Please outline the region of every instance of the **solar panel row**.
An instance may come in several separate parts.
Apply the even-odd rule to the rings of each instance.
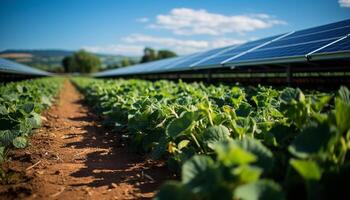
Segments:
[[[29,75],[33,75],[46,76],[50,75],[50,73],[40,70],[34,68],[21,64],[8,60],[1,58],[0,59],[0,72],[5,73],[18,74]]]
[[[350,57],[350,19],[334,23],[307,29],[270,37],[248,42],[238,45],[233,45],[184,56],[143,64],[134,65],[134,66],[107,71],[95,74],[95,76],[103,77],[104,76],[111,76],[135,74],[148,74],[166,72],[182,71],[200,69],[206,69],[222,67],[237,66],[265,64],[271,63],[300,62],[306,62],[312,59],[323,59],[332,56],[344,58]]]

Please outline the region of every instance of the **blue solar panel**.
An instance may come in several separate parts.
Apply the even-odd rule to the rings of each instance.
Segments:
[[[160,72],[167,71],[166,67],[169,65],[174,64],[172,63],[178,62],[186,58],[184,57],[186,56],[181,56],[179,57],[171,58],[158,61],[154,62],[151,63],[153,64],[145,69],[145,72],[151,72],[156,73]]]
[[[139,74],[144,72],[147,67],[149,67],[154,63],[143,63],[145,64],[141,64],[133,66],[121,68],[120,69],[121,72],[122,70],[123,74]]]
[[[184,56],[180,59],[168,64],[169,65],[164,66],[163,70],[168,71],[181,71],[190,69],[190,67],[188,66],[182,65],[180,64],[194,58],[200,54],[202,53],[195,53],[193,54],[189,54],[191,55]]]
[[[207,51],[179,57],[144,64],[140,64],[133,66],[95,74],[102,76],[107,74],[110,76],[116,75],[139,74],[148,74],[166,72],[172,72],[208,68],[224,67],[232,65],[240,65],[249,64],[249,65],[273,62],[301,61],[306,62],[306,57],[317,55],[332,55],[338,52],[343,53],[343,52],[350,53],[350,38],[345,38],[346,35],[350,34],[350,19],[347,20],[294,32],[284,34],[249,42],[235,46],[230,46],[214,49]],[[344,57],[346,54],[340,54]]]
[[[230,45],[229,47],[225,47],[209,50],[199,54],[191,58],[178,63],[179,64],[174,65],[173,68],[181,68],[185,67],[189,69],[191,69],[191,65],[194,64],[199,61],[208,57],[216,54],[221,52],[225,49],[232,47]]]
[[[350,19],[347,20],[345,20],[333,23],[320,26],[315,27],[302,30],[298,31],[297,30],[298,34],[303,35],[317,32],[326,31],[331,29],[335,29],[340,27],[349,26],[350,24]]]
[[[259,45],[261,45],[272,40],[277,38],[281,36],[282,35],[278,35],[276,36],[270,37],[258,40],[245,43],[237,46],[228,51],[218,55],[217,56],[205,61],[206,62],[202,62],[195,66],[195,68],[203,66],[209,66],[218,65],[222,62],[245,51],[246,51]]]
[[[350,37],[348,37],[344,39],[331,45],[316,52],[314,54],[334,53],[337,52],[350,52]],[[312,53],[311,56],[313,55]]]
[[[40,75],[45,76],[50,75],[50,73],[40,70],[34,68],[18,63],[11,61],[6,59],[0,58],[0,72],[11,73],[19,74],[34,75]]]
[[[308,53],[312,51],[329,43],[331,42],[328,40],[324,41],[312,42],[300,44],[293,44],[286,46],[282,48],[272,48],[260,50],[253,51],[244,55],[241,56],[227,63],[229,63],[246,62],[259,60],[268,59],[274,59],[278,58],[278,59],[286,57],[302,57],[302,59],[307,59],[303,57]]]
[[[121,74],[126,75],[134,74],[153,73],[159,73],[167,70],[163,70],[168,64],[172,63],[177,60],[183,59],[183,57],[174,57],[176,58],[171,58],[145,63],[135,65],[106,71],[97,73],[94,75],[97,77],[101,77],[119,75]]]
[[[255,62],[259,60],[270,60],[286,58],[294,58],[299,57],[301,60],[306,59],[305,55],[330,43],[350,33],[350,20],[348,20],[347,23],[340,23],[345,26],[331,29],[327,30],[320,29],[313,29],[315,30],[319,30],[319,32],[312,32],[298,31],[283,38],[275,41],[260,48],[245,54],[234,59],[226,63],[235,64],[243,62]],[[307,34],[300,34],[301,32]]]
[[[272,47],[276,47],[293,44],[301,43],[319,40],[332,39],[336,39],[342,37],[350,32],[350,23],[349,26],[339,28],[320,32],[311,33],[304,35],[298,33],[300,32],[296,32],[287,37],[283,38],[259,49],[271,48]]]

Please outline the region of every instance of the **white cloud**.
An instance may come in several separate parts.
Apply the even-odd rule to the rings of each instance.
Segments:
[[[181,39],[169,37],[158,37],[149,35],[139,34],[132,34],[132,35],[122,38],[121,43],[117,45],[86,46],[82,47],[84,49],[91,52],[96,53],[107,53],[111,54],[132,55],[142,55],[144,49],[147,45],[156,49],[168,49],[174,51],[179,54],[182,55],[197,52],[220,47],[243,43],[245,41],[229,38],[218,38],[211,40],[191,40]]]
[[[212,41],[211,42],[211,48],[216,48],[232,45],[240,44],[245,42],[245,40],[241,40],[229,38],[218,38]]]
[[[259,29],[263,29],[271,27],[277,25],[286,24],[286,22],[277,19],[269,15],[261,13],[260,14],[240,15],[225,15],[213,13],[210,13],[203,9],[198,10],[194,10],[189,8],[173,8],[168,15],[157,15],[155,24],[151,24],[147,27],[154,28],[164,29],[171,30],[174,34],[181,35],[223,35],[227,33],[237,33],[241,34]]]
[[[223,38],[216,38],[212,40],[196,40],[182,39],[170,37],[159,37],[150,35],[138,34],[132,34],[128,36],[121,39],[121,43],[116,45],[110,44],[112,45],[92,46],[85,46],[81,48],[91,52],[96,53],[107,53],[114,54],[131,55],[135,55],[139,56],[142,55],[143,49],[147,46],[157,49],[168,49],[176,52],[177,54],[182,55],[198,52],[210,49],[222,47],[245,42],[244,40],[239,40],[231,38],[221,37]]]
[[[169,37],[157,37],[148,35],[140,34],[133,34],[129,36],[122,39],[125,43],[136,44],[142,44],[145,46],[149,45],[150,46],[160,48],[164,48],[172,50],[180,54],[186,54],[201,51],[208,49],[221,47],[230,45],[235,44],[243,43],[245,41],[229,38],[220,38],[213,40],[192,40],[180,39]]]
[[[136,19],[136,21],[141,23],[145,23],[149,21],[149,18],[147,17],[144,17]]]
[[[128,43],[146,43],[157,44],[167,46],[175,46],[179,45],[184,46],[188,46],[200,48],[204,48],[208,47],[208,43],[206,41],[198,40],[184,40],[168,37],[157,37],[148,35],[140,34],[133,34],[129,36],[122,39],[124,41]]]
[[[143,51],[144,47],[143,45],[117,44],[119,45],[111,45],[93,46],[85,46],[81,48],[84,49],[84,50],[95,53],[107,53],[111,54],[130,55],[141,55]]]
[[[350,8],[350,0],[338,0],[339,5],[342,7],[346,7]]]

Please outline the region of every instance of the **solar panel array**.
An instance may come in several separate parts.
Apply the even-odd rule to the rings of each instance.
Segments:
[[[34,68],[18,63],[11,61],[6,59],[0,58],[0,73],[18,74],[25,75],[45,76],[49,76],[50,74],[50,73],[40,70]]]
[[[135,65],[128,67],[110,70],[94,74],[94,76],[99,77],[117,76],[139,74],[151,74],[167,72],[177,72],[200,69],[222,68],[226,67],[278,63],[305,62],[312,60],[338,58],[350,58],[350,19],[325,25],[298,31],[294,31],[287,33],[258,40],[252,41],[238,45],[234,45],[210,50],[189,55],[142,64]]]

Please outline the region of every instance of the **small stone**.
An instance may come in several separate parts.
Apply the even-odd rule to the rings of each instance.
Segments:
[[[37,170],[36,173],[40,175],[43,175],[44,173],[45,172],[41,170]]]

